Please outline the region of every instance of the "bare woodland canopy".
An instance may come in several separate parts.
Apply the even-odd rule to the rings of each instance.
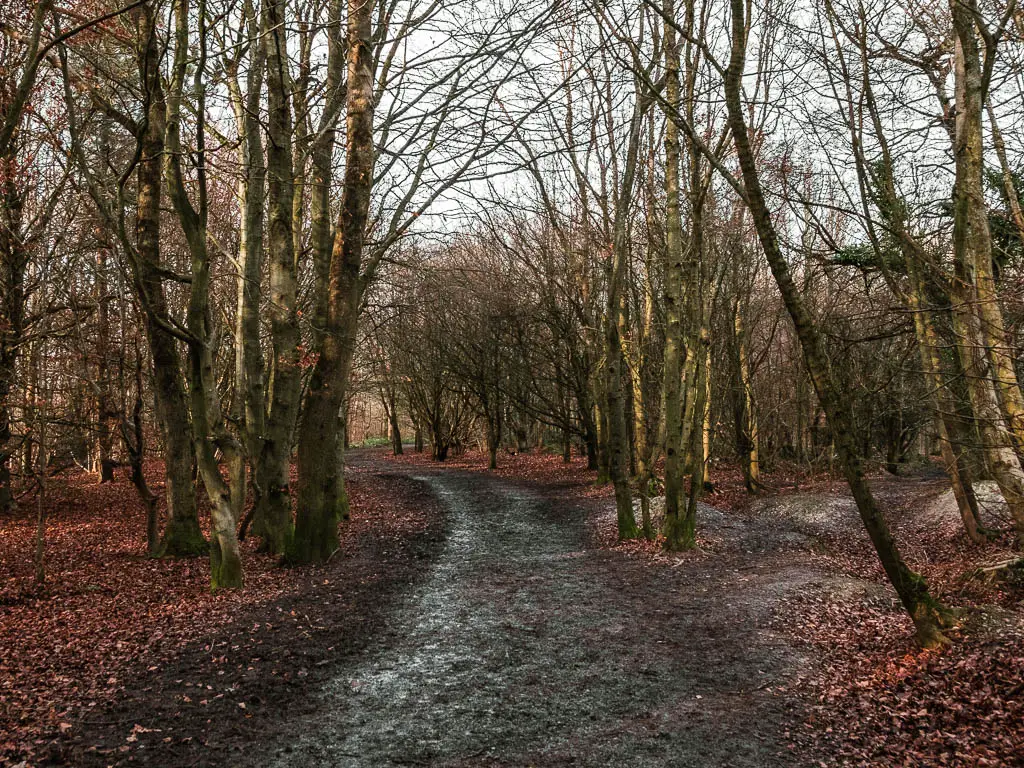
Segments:
[[[55,467],[89,463],[108,473],[125,464],[148,508],[149,549],[168,556],[210,551],[213,587],[242,586],[239,534],[298,564],[331,557],[346,507],[342,470],[347,406],[355,395],[380,398],[396,451],[410,428],[438,459],[479,439],[497,462],[502,447],[524,448],[543,439],[584,455],[615,487],[620,537],[652,536],[647,498],[664,486],[666,547],[695,546],[695,505],[714,457],[739,457],[749,491],[759,491],[761,464],[786,461],[833,463],[844,473],[881,562],[926,645],[940,644],[951,614],[904,563],[865,478],[865,463],[881,462],[892,472],[918,455],[939,455],[972,540],[1012,525],[1024,540],[1024,398],[1019,381],[1024,214],[1020,203],[1024,16],[1014,0],[812,0],[638,0],[634,2],[463,0],[0,0],[0,511]],[[1005,521],[980,515],[973,482],[994,479],[1010,513]],[[150,456],[163,460],[167,482],[161,499],[147,487],[141,464]],[[210,510],[209,540],[200,529],[200,510]]]

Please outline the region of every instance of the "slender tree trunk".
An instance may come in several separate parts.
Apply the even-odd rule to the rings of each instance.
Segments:
[[[183,153],[180,135],[181,112],[190,47],[190,0],[175,0],[175,54],[167,101],[166,142],[166,169],[169,192],[191,254],[191,278],[187,325],[191,336],[188,345],[190,413],[197,465],[211,506],[211,588],[242,587],[242,568],[236,531],[239,512],[234,505],[237,500],[229,483],[224,480],[217,455],[219,449],[237,474],[237,460],[241,452],[223,425],[214,369],[213,352],[219,338],[213,326],[209,304],[210,280],[210,260],[207,245],[207,201],[205,159],[205,0],[200,0],[197,10],[199,55],[194,84],[198,120],[196,156],[197,164],[198,209],[189,198],[180,161]]]
[[[887,575],[916,626],[918,640],[923,646],[932,647],[949,642],[940,631],[949,621],[948,612],[932,598],[922,577],[910,570],[902,558],[884,517],[876,504],[864,475],[861,459],[855,444],[853,416],[848,403],[838,390],[829,368],[821,336],[792,278],[787,260],[781,250],[770,211],[765,201],[748,133],[741,91],[746,49],[745,0],[730,0],[732,20],[731,56],[725,76],[725,89],[728,120],[742,174],[744,192],[763,249],[797,333],[806,367],[828,420],[838,455],[861,517]]]
[[[391,436],[393,455],[397,456],[403,454],[403,447],[397,408],[397,400],[393,386],[389,387],[388,398],[389,401],[388,414]]]
[[[583,428],[588,470],[595,471],[599,469],[599,442],[597,424],[594,418],[594,410],[588,395],[581,403],[579,399],[579,393],[577,393],[579,418]]]
[[[703,371],[703,391],[704,397],[701,410],[701,460],[700,467],[701,485],[704,490],[708,490],[711,485],[710,466],[713,431],[712,422],[712,400],[710,338],[705,346],[705,353]]]
[[[673,551],[693,548],[696,543],[693,521],[686,517],[683,494],[685,432],[682,399],[682,384],[684,357],[684,323],[685,313],[683,283],[685,270],[683,255],[682,228],[680,208],[680,167],[681,155],[679,130],[674,121],[668,120],[665,131],[665,152],[666,232],[664,276],[665,332],[663,391],[665,422],[665,455],[664,476],[665,512],[662,532],[665,537],[665,548]],[[666,18],[663,41],[666,61],[665,95],[670,109],[678,111],[680,103],[680,85],[679,80],[680,58],[675,25],[675,0],[665,0],[663,11]]]
[[[237,311],[235,327],[235,371],[236,405],[240,419],[245,457],[252,470],[254,511],[261,507],[265,489],[261,461],[266,424],[264,396],[265,366],[260,336],[260,312],[264,255],[264,227],[263,216],[266,192],[266,172],[260,116],[266,56],[266,36],[261,33],[257,12],[251,0],[246,0],[243,8],[244,22],[253,41],[253,48],[244,96],[238,80],[237,65],[230,67],[228,82],[239,138],[239,159],[244,173],[237,184],[241,223],[239,234],[239,270],[237,282]],[[244,500],[245,488],[241,478],[233,487]]]
[[[737,389],[735,410],[737,445],[744,477],[745,487],[749,493],[754,493],[760,488],[759,442],[757,416],[753,396],[747,337],[742,314],[739,296],[733,300],[733,327],[736,361]]]

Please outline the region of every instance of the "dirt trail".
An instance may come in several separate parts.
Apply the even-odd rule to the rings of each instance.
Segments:
[[[646,767],[815,765],[820,756],[792,746],[809,710],[801,681],[819,670],[806,649],[770,629],[787,616],[787,602],[800,592],[867,594],[881,587],[808,566],[807,550],[818,546],[813,532],[796,533],[792,519],[753,518],[700,507],[699,528],[717,544],[706,551],[653,561],[647,556],[599,547],[594,532],[610,512],[607,500],[582,499],[582,484],[507,481],[490,474],[404,464],[368,452],[352,454],[352,471],[364,485],[387,488],[403,505],[423,510],[427,525],[400,532],[385,525],[363,531],[356,544],[324,568],[307,571],[308,587],[291,597],[253,607],[231,625],[198,631],[193,644],[123,680],[123,698],[85,710],[51,746],[52,765],[231,766],[377,768],[412,765],[442,768],[580,766]]]
[[[793,754],[786,731],[802,727],[799,679],[813,663],[765,627],[781,600],[794,590],[827,588],[829,577],[778,559],[775,547],[759,546],[760,553],[656,567],[589,545],[584,513],[546,499],[540,492],[477,473],[433,472],[388,465],[387,472],[405,471],[424,480],[441,497],[446,511],[446,540],[426,576],[397,601],[379,633],[362,652],[333,670],[331,678],[309,696],[317,698],[316,716],[303,722],[300,736],[270,748],[266,764],[276,766],[563,766],[738,766],[801,765],[812,756]],[[723,525],[736,525],[712,510],[704,515]]]

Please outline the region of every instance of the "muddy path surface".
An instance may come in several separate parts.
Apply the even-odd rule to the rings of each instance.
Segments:
[[[801,682],[817,669],[807,650],[773,630],[794,594],[877,589],[876,585],[837,577],[807,565],[806,552],[817,543],[787,520],[757,521],[701,506],[698,526],[729,545],[654,562],[650,558],[598,546],[594,522],[611,513],[607,502],[581,501],[582,485],[519,482],[486,474],[403,464],[369,452],[352,454],[350,470],[364,484],[387,488],[392,497],[427,512],[428,524],[403,532],[372,526],[359,536],[358,546],[303,576],[310,584],[293,597],[254,607],[235,624],[208,629],[167,661],[140,660],[139,672],[123,682],[123,698],[85,710],[51,747],[53,765],[240,766],[353,768],[507,766],[803,766],[822,757],[794,746],[810,705]]]
[[[445,510],[445,540],[428,573],[396,604],[374,641],[310,695],[318,699],[317,713],[289,743],[278,743],[266,765],[279,766],[562,766],[738,766],[801,765],[811,756],[793,754],[787,732],[802,726],[799,678],[812,662],[765,628],[779,596],[825,576],[757,556],[663,567],[640,563],[591,545],[583,510],[547,498],[543,488],[530,488],[478,473],[434,472],[388,464],[388,471],[406,471],[435,491]]]

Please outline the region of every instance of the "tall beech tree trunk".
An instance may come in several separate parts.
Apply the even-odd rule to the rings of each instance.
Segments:
[[[260,312],[264,255],[264,208],[266,192],[266,170],[260,114],[266,61],[266,36],[261,33],[259,18],[251,0],[246,0],[243,7],[244,22],[253,46],[244,94],[239,83],[237,62],[228,64],[228,84],[239,137],[239,159],[243,172],[238,184],[240,219],[235,340],[235,379],[237,411],[240,417],[243,445],[253,481],[254,514],[262,505],[264,479],[260,476],[266,417],[264,395],[265,365],[260,337]],[[236,490],[244,495],[244,487]]]
[[[682,402],[682,383],[684,359],[684,340],[685,300],[683,286],[685,273],[680,205],[680,171],[681,155],[679,129],[674,121],[668,120],[665,131],[665,155],[666,231],[664,276],[665,332],[663,391],[665,419],[665,453],[664,476],[665,512],[662,530],[667,550],[688,550],[696,545],[694,520],[686,515],[683,494],[685,432]],[[678,112],[680,104],[680,56],[675,24],[675,0],[666,0],[663,10],[665,17],[663,44],[665,52],[665,96],[668,108]]]
[[[342,468],[338,459],[338,417],[344,398],[356,341],[356,329],[364,285],[360,274],[372,188],[375,153],[373,139],[375,104],[373,90],[375,74],[372,44],[373,4],[362,0],[349,0],[347,24],[348,72],[346,102],[346,164],[342,196],[329,273],[326,326],[319,357],[311,375],[299,432],[298,449],[299,484],[295,536],[288,556],[295,562],[317,562],[327,560],[338,548],[337,526],[344,512],[345,501]]]
[[[621,330],[625,323],[624,283],[628,268],[629,245],[628,234],[628,212],[631,206],[642,125],[643,108],[637,92],[630,128],[630,134],[626,160],[616,202],[604,328],[605,338],[605,368],[603,381],[606,393],[608,434],[607,438],[609,475],[614,487],[616,503],[618,535],[620,540],[636,538],[639,534],[633,508],[629,474],[630,460],[630,445],[626,410],[627,406],[624,388],[623,354]]]
[[[196,177],[198,192],[198,208],[189,198],[182,166],[181,113],[190,48],[189,44],[190,28],[189,0],[175,0],[174,60],[167,101],[166,142],[166,162],[169,193],[191,255],[191,281],[187,317],[189,374],[188,378],[192,433],[197,464],[211,508],[210,547],[212,589],[242,587],[242,566],[236,532],[237,512],[231,484],[223,478],[217,455],[219,450],[235,473],[234,482],[240,482],[237,459],[241,456],[241,449],[227,431],[222,420],[214,368],[214,351],[218,338],[209,307],[210,277],[210,260],[207,244],[207,192],[205,162],[205,0],[199,0],[197,11],[199,57],[195,70],[194,90],[196,99],[195,110],[197,116]]]
[[[982,118],[986,87],[976,26],[976,14],[980,13],[974,0],[953,0],[950,5],[956,39],[954,57],[956,104],[954,142],[956,173],[953,194],[954,218],[954,255],[958,270],[955,289],[957,306],[954,315],[958,320],[972,402],[986,448],[988,468],[999,486],[1015,522],[1019,540],[1024,544],[1024,469],[1016,449],[1024,445],[1024,406],[996,290],[992,259],[992,245],[983,181],[984,160]]]
[[[156,14],[150,3],[135,12],[139,45],[139,69],[146,99],[146,111],[139,138],[140,152],[136,175],[137,193],[133,274],[137,294],[144,311],[146,333],[153,365],[155,399],[164,445],[168,517],[159,553],[168,556],[195,556],[208,550],[199,526],[192,471],[195,458],[188,402],[185,393],[180,360],[164,291],[160,243],[160,217],[166,112],[161,77],[159,45],[156,32]]]
[[[742,174],[743,189],[764,253],[796,330],[809,376],[828,419],[836,450],[861,518],[888,577],[916,626],[918,642],[927,648],[949,643],[940,630],[949,624],[949,613],[930,595],[925,580],[905,564],[865,478],[861,459],[856,445],[853,415],[848,402],[838,390],[827,360],[821,335],[794,282],[788,264],[779,244],[774,224],[763,193],[747,128],[742,92],[747,39],[745,0],[730,0],[731,16],[731,54],[724,81],[728,120]]]
[[[641,533],[645,539],[653,541],[655,536],[650,506],[650,495],[654,477],[656,454],[662,441],[661,434],[661,395],[652,391],[647,381],[651,364],[648,352],[654,332],[654,298],[652,280],[653,266],[651,249],[648,249],[644,271],[643,286],[644,303],[643,320],[637,339],[633,346],[635,352],[630,367],[635,408],[634,416],[635,420],[634,433],[636,437],[636,481],[641,510]],[[646,193],[647,200],[654,201],[653,189],[649,188]],[[653,221],[649,214],[648,226],[653,230]],[[563,451],[568,452],[567,444]],[[650,163],[653,168],[653,156]]]
[[[1007,333],[997,292],[992,257],[992,242],[983,180],[984,164],[983,108],[986,98],[987,86],[976,24],[981,12],[975,0],[951,0],[950,7],[956,39],[954,49],[954,71],[956,102],[954,130],[954,153],[956,172],[953,194],[954,218],[954,249],[956,257],[971,265],[973,281],[968,290],[973,294],[972,310],[978,315],[1001,408],[1018,449],[1024,448],[1024,399],[1017,378],[1013,356],[1013,348]],[[1019,534],[1024,542],[1024,515],[1014,514]]]
[[[268,229],[267,233],[270,273],[269,315],[271,328],[272,384],[268,392],[264,436],[255,474],[261,491],[259,502],[254,514],[254,530],[266,552],[286,553],[292,533],[292,498],[290,486],[290,462],[295,421],[298,413],[301,383],[301,355],[297,308],[297,272],[293,210],[295,203],[295,175],[292,140],[293,128],[290,97],[291,79],[288,72],[286,10],[286,0],[265,0],[263,10],[263,30],[267,40],[266,67],[268,117],[267,166]]]

